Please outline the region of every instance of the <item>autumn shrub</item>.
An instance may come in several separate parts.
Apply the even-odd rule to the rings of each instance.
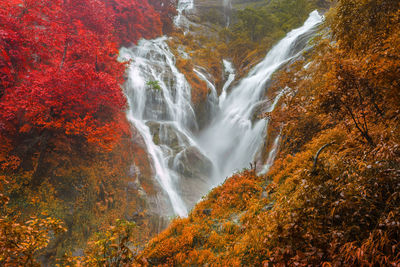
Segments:
[[[117,220],[116,223],[107,230],[103,232],[98,233],[94,239],[89,242],[86,255],[81,260],[83,266],[126,266],[135,262],[135,258],[138,248],[135,242],[134,236],[138,234],[136,226],[134,223],[121,220]]]
[[[9,198],[2,193],[0,193],[0,264],[3,266],[40,266],[37,258],[43,251],[47,247],[50,242],[54,242],[56,236],[66,231],[66,229],[60,220],[49,217],[44,214],[40,214],[40,216],[32,217],[27,220],[22,222],[18,222],[18,214],[8,206]],[[4,191],[4,186],[9,183],[6,177],[0,177],[0,191]]]

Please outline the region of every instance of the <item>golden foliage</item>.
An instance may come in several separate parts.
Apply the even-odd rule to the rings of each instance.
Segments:
[[[54,241],[56,235],[63,233],[67,230],[60,220],[49,217],[42,213],[41,218],[36,217],[32,217],[28,220],[23,222],[18,222],[18,216],[16,216],[14,211],[8,207],[9,198],[0,193],[0,205],[1,209],[0,218],[0,266],[40,266],[37,257],[48,245],[50,241]],[[8,182],[3,176],[0,181],[0,190],[3,191],[4,187]]]

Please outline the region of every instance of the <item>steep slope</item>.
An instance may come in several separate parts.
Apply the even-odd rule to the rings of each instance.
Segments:
[[[289,91],[282,100],[282,108],[271,113],[266,113],[278,130],[283,127],[280,149],[277,160],[267,175],[258,176],[253,169],[236,174],[214,190],[194,208],[187,218],[174,220],[169,228],[151,241],[140,255],[140,264],[186,266],[190,265],[235,266],[263,266],[312,265],[335,266],[351,265],[364,266],[397,266],[400,262],[400,208],[400,173],[399,128],[400,59],[397,53],[400,47],[400,4],[396,1],[359,1],[341,0],[331,12],[327,21],[330,30],[324,30],[320,38],[314,40],[318,45],[304,62],[299,62],[278,75],[274,86],[278,88],[287,87]]]

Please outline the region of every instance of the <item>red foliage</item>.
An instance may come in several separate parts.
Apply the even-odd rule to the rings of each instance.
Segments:
[[[146,0],[110,0],[112,1],[107,1],[109,6],[111,7],[115,15],[115,20],[118,39],[122,44],[126,45],[132,42],[135,42],[141,38],[152,38],[162,34],[162,25],[159,14],[154,9]]]
[[[0,106],[1,134],[2,138],[15,139],[18,134],[30,134],[49,131],[84,137],[87,141],[96,143],[106,147],[118,138],[122,131],[127,129],[126,125],[121,125],[125,100],[120,87],[125,66],[117,61],[118,45],[134,42],[141,38],[152,38],[162,33],[162,25],[158,11],[166,18],[171,14],[172,2],[168,1],[151,5],[146,1],[117,0],[109,1],[82,0],[26,1],[14,0],[0,2],[0,98]]]
[[[1,77],[4,93],[1,103],[0,115],[4,125],[2,135],[14,136],[18,132],[28,132],[32,129],[56,131],[74,135],[83,135],[87,140],[102,144],[106,141],[111,141],[117,135],[109,129],[119,130],[111,120],[123,109],[125,101],[119,85],[122,81],[123,65],[116,61],[117,47],[111,34],[112,25],[106,14],[105,5],[96,1],[89,0],[85,1],[68,1],[64,5],[63,1],[25,1],[21,3],[2,3],[2,21],[9,21],[3,28],[3,37],[0,49],[3,55],[1,64],[4,70]]]
[[[160,15],[161,20],[163,24],[163,33],[165,34],[169,33],[173,31],[173,20],[177,13],[175,6],[176,6],[177,2],[176,0],[162,0],[164,1],[156,0],[148,0],[149,2]]]

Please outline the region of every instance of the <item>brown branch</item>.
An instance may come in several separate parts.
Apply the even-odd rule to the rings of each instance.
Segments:
[[[324,145],[319,149],[314,157],[314,159],[312,173],[315,173],[317,164],[318,162],[318,158],[322,151],[326,148],[334,144],[335,143],[334,141],[329,143],[328,143]]]
[[[348,112],[352,118],[353,122],[354,122],[356,127],[364,138],[367,140],[368,144],[370,144],[372,147],[374,144],[374,143],[372,139],[369,135],[367,131],[366,133],[362,128],[361,130],[362,125],[360,128],[359,124],[360,122],[358,123],[356,118],[351,109],[346,105],[344,105]]]
[[[65,43],[63,55],[62,60],[60,64],[59,70],[62,70],[64,63],[66,59],[68,45],[68,41],[66,39]]]
[[[359,96],[359,102],[361,109],[361,113],[363,120],[362,125],[361,125],[365,133],[368,134],[368,128],[366,120],[365,110],[364,105],[364,97],[363,97],[359,87],[357,86],[356,85],[356,90]],[[360,122],[361,124],[361,121]]]
[[[31,179],[31,183],[32,187],[36,187],[40,185],[41,184],[45,174],[46,174],[45,161],[47,154],[48,144],[50,137],[51,133],[47,130],[44,130],[40,138],[39,158],[37,162],[36,167]]]

